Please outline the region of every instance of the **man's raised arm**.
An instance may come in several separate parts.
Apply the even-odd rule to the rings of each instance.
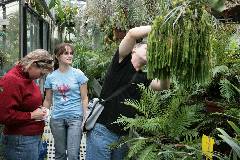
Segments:
[[[146,37],[151,30],[151,26],[139,26],[141,27],[136,27],[129,30],[124,38],[121,42],[119,46],[119,62],[121,62],[130,52],[131,54],[132,48],[133,50],[135,43],[136,45],[136,40],[142,38]]]

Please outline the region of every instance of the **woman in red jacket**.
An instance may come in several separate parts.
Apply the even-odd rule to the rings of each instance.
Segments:
[[[14,160],[18,159],[29,160],[37,160],[39,156],[39,149],[41,137],[44,129],[44,122],[42,120],[46,114],[46,109],[41,108],[42,102],[42,96],[38,85],[34,81],[52,70],[53,66],[52,59],[51,55],[46,51],[42,49],[37,49],[27,55],[18,62],[8,73],[4,75],[0,81],[0,123],[4,125],[4,130],[2,135],[2,139],[3,149],[4,155],[7,160]]]

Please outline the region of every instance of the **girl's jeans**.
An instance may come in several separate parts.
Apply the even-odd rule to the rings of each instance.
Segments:
[[[39,150],[41,143],[41,137],[40,135],[34,136],[30,136],[12,135],[2,135],[3,152],[4,156],[7,160],[38,160],[39,156]]]
[[[123,160],[127,152],[127,147],[125,144],[123,147],[112,150],[110,149],[110,145],[117,142],[117,141],[122,137],[114,133],[107,129],[104,125],[97,123],[96,124],[92,131],[89,131],[87,134],[86,156],[86,160]]]
[[[79,160],[80,146],[82,134],[81,126],[82,124],[82,116],[79,117],[77,117],[66,119],[50,119],[50,126],[52,134],[53,134],[55,151],[55,160],[67,160],[68,157],[68,160]]]

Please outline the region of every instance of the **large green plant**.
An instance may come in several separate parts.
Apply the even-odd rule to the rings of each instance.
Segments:
[[[73,66],[80,69],[86,74],[89,79],[89,82],[88,82],[90,97],[95,96],[99,96],[102,83],[103,83],[103,78],[107,70],[108,65],[110,64],[111,58],[116,49],[116,47],[113,43],[111,46],[95,49],[92,48],[83,43],[77,42],[75,44],[75,55],[74,59]]]
[[[116,122],[124,124],[126,130],[128,129],[133,130],[137,133],[138,137],[132,137],[128,138],[125,142],[130,144],[131,148],[128,154],[127,158],[131,159],[131,158],[135,157],[139,159],[181,159],[185,158],[187,159],[196,158],[202,155],[200,151],[199,153],[200,141],[197,129],[195,124],[202,120],[202,116],[200,112],[201,108],[202,108],[201,104],[187,104],[186,102],[190,96],[179,90],[171,90],[163,91],[159,93],[151,90],[140,85],[140,89],[142,92],[142,96],[139,101],[129,100],[125,101],[126,107],[133,107],[141,114],[133,118],[122,117]]]
[[[165,79],[170,77],[175,76],[179,83],[185,86],[190,86],[196,83],[205,83],[210,80],[210,72],[212,61],[213,56],[212,51],[212,40],[211,40],[213,33],[213,17],[204,9],[205,3],[201,1],[190,0],[178,4],[171,10],[162,15],[158,16],[154,21],[151,32],[148,37],[148,77],[151,78]]]
[[[62,4],[61,0],[51,0],[50,4],[49,5],[49,9],[54,8],[56,13],[55,18],[56,18],[56,22],[59,28],[59,32],[64,32],[64,29],[66,29],[67,33],[69,37],[68,36],[68,41],[71,41],[70,36],[70,34],[75,32],[74,26],[75,28],[75,23],[74,21],[76,16],[78,12],[78,8],[77,6],[73,6],[71,5],[71,1],[69,0],[65,2],[65,5]],[[65,36],[65,41],[67,41],[67,39]]]

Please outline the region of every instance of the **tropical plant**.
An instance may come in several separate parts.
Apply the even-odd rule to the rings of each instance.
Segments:
[[[213,28],[213,18],[204,8],[205,4],[201,1],[196,1],[188,1],[179,4],[167,13],[163,15],[158,16],[154,21],[151,32],[148,37],[148,78],[168,79],[174,75],[178,79],[179,83],[185,86],[191,86],[192,84],[199,83],[203,84],[210,80],[210,71],[212,62],[212,43],[211,39]]]
[[[59,28],[60,33],[61,32],[64,32],[65,27],[67,32],[68,36],[68,40],[65,36],[65,41],[70,41],[71,41],[70,37],[71,33],[74,33],[75,31],[74,26],[75,28],[75,23],[74,21],[76,16],[78,12],[78,7],[76,6],[72,6],[70,0],[66,1],[64,5],[61,2],[61,0],[51,0],[51,2],[49,4],[49,9],[54,8],[56,12],[55,18],[56,16],[56,22]]]
[[[217,130],[222,134],[219,134],[219,137],[232,148],[232,150],[229,156],[232,160],[236,160],[240,158],[240,138],[239,140],[240,132],[240,128],[236,126],[233,122],[229,121],[228,122],[229,124],[235,132],[235,137],[228,136],[230,135],[222,129],[221,128],[217,128]]]
[[[89,82],[88,82],[90,97],[97,96],[98,98],[101,90],[101,86],[103,82],[103,78],[107,69],[108,65],[110,64],[111,58],[114,52],[115,52],[116,46],[113,44],[110,46],[105,47],[96,49],[94,49],[80,42],[76,42],[75,45],[75,55],[74,59],[73,66],[80,69],[86,74],[89,79]]]
[[[140,113],[134,118],[128,118],[123,116],[116,122],[123,124],[125,130],[131,129],[136,133],[137,137],[126,138],[123,143],[127,143],[131,145],[131,149],[126,157],[130,159],[134,157],[138,159],[180,159],[185,158],[187,159],[201,156],[201,151],[199,151],[200,141],[198,133],[196,124],[202,121],[202,115],[200,111],[202,110],[202,104],[188,104],[187,101],[189,99],[189,95],[185,93],[178,89],[172,90],[168,90],[160,92],[156,92],[144,87],[143,85],[139,85],[139,87],[142,92],[142,96],[139,101],[131,100],[126,100],[125,104],[129,106],[125,107],[133,107]]]

